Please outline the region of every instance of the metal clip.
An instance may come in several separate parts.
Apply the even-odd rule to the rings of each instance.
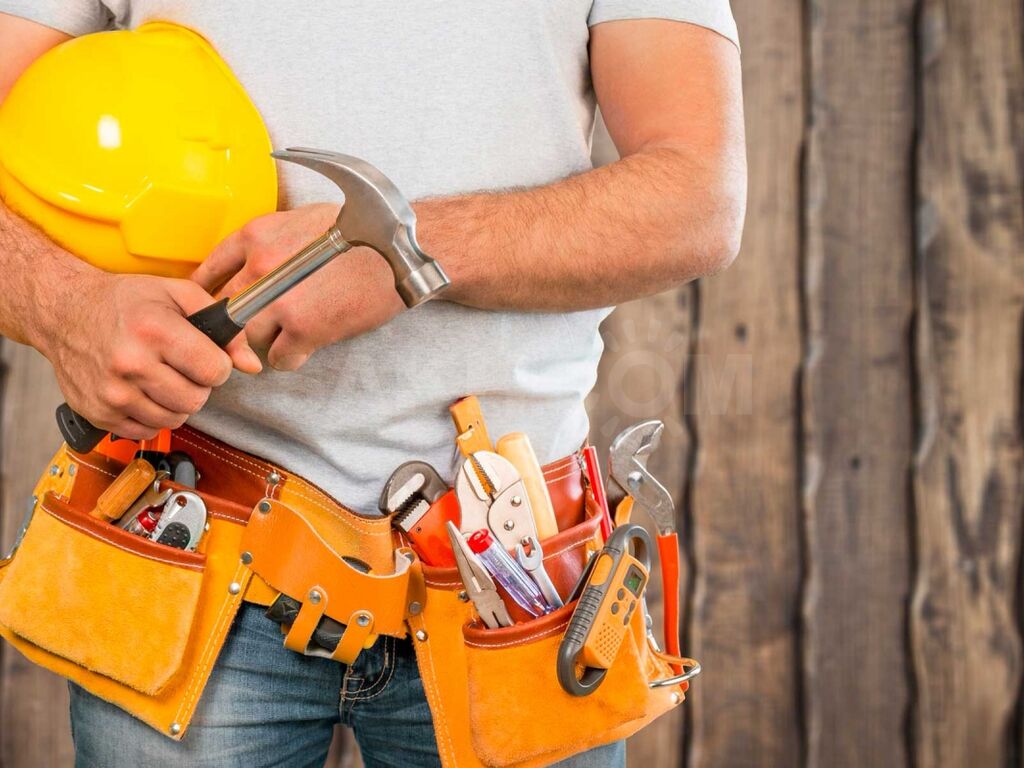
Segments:
[[[10,549],[0,560],[0,564],[5,564],[13,558],[20,546],[34,514],[38,501],[38,496],[32,496],[30,500],[28,508],[21,524],[17,532],[13,543]]]
[[[649,688],[653,689],[681,684],[694,678],[700,674],[702,670],[700,663],[692,659],[688,659],[683,665],[685,671],[683,673],[666,678],[655,680],[649,683]]]

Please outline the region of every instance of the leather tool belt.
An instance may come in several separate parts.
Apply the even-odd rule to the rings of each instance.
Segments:
[[[324,616],[345,626],[332,658],[348,663],[380,636],[411,637],[434,722],[439,753],[444,766],[540,766],[631,734],[681,702],[688,683],[673,677],[673,665],[693,663],[661,654],[650,639],[641,610],[632,615],[625,641],[601,688],[583,699],[567,695],[555,676],[555,657],[575,604],[505,627],[490,629],[479,623],[455,568],[425,566],[392,529],[389,518],[358,515],[294,474],[185,427],[173,433],[170,449],[189,453],[202,477],[196,490],[208,509],[208,526],[197,551],[184,551],[129,533],[91,515],[101,495],[121,473],[125,464],[98,452],[80,456],[62,446],[40,479],[15,552],[0,563],[0,634],[30,660],[69,679],[176,740],[183,737],[242,600],[268,606],[282,593],[302,603],[282,640],[296,652],[314,652],[310,638]],[[601,548],[600,511],[576,453],[542,468],[560,532],[543,542],[545,568],[559,591],[567,595],[582,574],[591,554]]]

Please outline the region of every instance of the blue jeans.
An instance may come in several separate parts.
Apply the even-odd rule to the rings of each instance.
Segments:
[[[262,608],[243,603],[188,732],[181,742],[174,742],[119,709],[71,684],[71,720],[78,768],[159,767],[190,768],[197,765],[210,768],[275,766],[285,768],[323,768],[335,724],[341,722],[353,729],[367,768],[390,766],[413,768],[440,765],[428,706],[410,642],[383,636],[350,667],[325,659],[301,656],[284,648],[278,625],[263,616]],[[610,768],[625,766],[625,744],[618,741],[557,763],[564,768]]]

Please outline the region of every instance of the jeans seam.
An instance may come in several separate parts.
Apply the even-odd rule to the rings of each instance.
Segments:
[[[369,686],[365,690],[361,689],[355,692],[348,700],[353,702],[370,700],[382,694],[393,677],[396,668],[394,646],[396,639],[389,636],[384,636],[384,667],[379,677]]]

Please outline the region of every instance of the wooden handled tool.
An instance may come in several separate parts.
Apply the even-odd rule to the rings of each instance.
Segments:
[[[461,452],[467,458],[475,451],[494,451],[493,446],[485,425],[479,401],[476,396],[472,395],[460,399],[453,403],[449,408],[457,433],[456,441]]]
[[[120,518],[136,500],[150,488],[156,477],[156,469],[145,459],[136,459],[129,463],[113,482],[104,491],[97,500],[96,505],[91,514],[95,518],[109,522]]]
[[[527,435],[521,432],[514,432],[501,437],[497,444],[497,453],[508,460],[517,470],[523,481],[533,514],[539,540],[543,541],[558,533],[558,527],[551,500],[541,467]]]

